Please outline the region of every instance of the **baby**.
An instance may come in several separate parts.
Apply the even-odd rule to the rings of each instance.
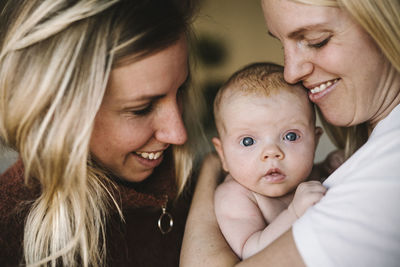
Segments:
[[[215,196],[215,210],[220,229],[233,250],[240,258],[244,259],[258,252],[289,229],[295,220],[301,216],[311,206],[320,200],[326,191],[319,181],[307,181],[313,166],[314,154],[322,129],[315,126],[315,112],[305,90],[299,85],[288,85],[283,78],[283,67],[270,63],[256,63],[245,67],[235,73],[220,89],[214,101],[214,114],[219,137],[211,139],[222,162],[223,169],[228,173],[223,183],[217,188]]]

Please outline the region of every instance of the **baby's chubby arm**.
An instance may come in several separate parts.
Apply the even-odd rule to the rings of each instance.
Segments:
[[[270,244],[284,233],[289,230],[295,221],[304,214],[307,209],[316,203],[322,198],[326,191],[326,188],[318,181],[308,181],[300,184],[297,188],[292,201],[289,205],[287,209],[283,209],[268,225],[264,230],[254,233],[247,241],[244,247],[243,252],[242,259],[245,259],[257,253]],[[273,198],[257,195],[262,199],[257,202],[261,203],[262,201],[269,204],[269,210],[272,211],[281,208],[282,206],[278,206],[276,201],[273,202]],[[267,209],[264,213],[269,211]]]
[[[251,191],[250,191],[238,183],[229,175],[228,175],[223,183],[219,185],[215,193],[215,213],[220,229],[231,248],[238,256],[242,258],[243,249],[248,239],[256,232],[262,231],[267,226],[263,216]]]
[[[299,185],[297,189],[294,197],[288,208],[283,210],[268,226],[260,210],[253,193],[248,190],[230,178],[218,188],[215,197],[215,206],[217,218],[221,230],[229,244],[236,254],[243,259],[245,259],[255,254],[271,243],[290,228],[297,218],[303,215],[306,210],[320,200],[326,192],[326,188],[323,187],[320,182],[314,181],[305,182]],[[268,204],[272,209],[279,208],[271,206],[275,203],[271,198],[255,194],[258,200]]]

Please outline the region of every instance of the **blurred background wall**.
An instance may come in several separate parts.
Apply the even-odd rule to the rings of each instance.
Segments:
[[[220,84],[226,80],[233,72],[249,63],[260,61],[268,61],[283,64],[283,54],[280,43],[268,35],[261,8],[260,0],[205,0],[202,5],[199,15],[195,23],[195,29],[197,37],[195,44],[195,50],[199,57],[193,76],[203,88],[205,92],[207,101],[212,103],[214,95]],[[0,174],[17,159],[17,154],[0,146]],[[317,148],[316,161],[320,161],[325,157],[327,153],[333,150],[333,146],[324,133]],[[207,134],[210,138],[215,135],[214,125],[213,124],[211,104],[209,104],[208,115],[205,121],[206,122]]]

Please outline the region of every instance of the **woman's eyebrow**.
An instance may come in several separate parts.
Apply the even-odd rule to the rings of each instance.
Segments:
[[[323,28],[325,25],[325,23],[317,23],[319,24],[314,24],[302,27],[295,30],[288,34],[288,38],[293,39],[298,39],[303,37],[307,32]]]
[[[291,32],[287,35],[288,38],[293,39],[297,39],[302,38],[305,34],[306,32],[322,28],[325,26],[325,23],[317,23],[319,24],[315,24],[302,27],[295,30]],[[272,32],[268,30],[267,33],[272,37],[276,39],[278,39]]]
[[[166,96],[166,94],[147,94],[136,97],[138,96],[131,97],[133,98],[127,97],[123,98],[119,98],[115,100],[117,105],[122,105],[122,106],[134,104],[132,103],[140,103],[146,101],[155,101],[162,98]]]
[[[139,98],[135,99],[135,100],[139,101],[148,100],[157,100],[162,98],[166,96],[166,94],[158,94],[154,95],[148,94],[150,95],[144,95]]]
[[[144,94],[138,97],[134,96],[133,98],[128,97],[124,98],[120,98],[116,100],[120,103],[125,103],[138,102],[147,101],[152,100],[150,101],[155,101],[164,97],[168,94],[164,93],[158,94],[148,94],[144,93]],[[181,90],[185,88],[181,88],[187,86],[187,83],[188,85],[190,79],[190,75],[187,75],[185,80],[179,85],[178,90]]]
[[[311,25],[313,26],[302,27],[293,31],[286,36],[290,39],[296,39],[300,38],[305,35],[303,34],[314,29],[319,27],[316,25]],[[268,35],[269,35],[274,38],[279,39],[279,38],[275,36],[272,32],[268,31]]]

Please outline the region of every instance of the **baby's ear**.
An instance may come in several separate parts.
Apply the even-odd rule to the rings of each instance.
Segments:
[[[216,137],[213,137],[212,140],[212,142],[219,157],[221,161],[222,165],[224,171],[229,172],[226,164],[223,151],[222,144],[220,139]]]
[[[321,136],[322,136],[323,132],[324,132],[322,128],[317,126],[315,128],[315,146],[316,148],[318,144]]]

